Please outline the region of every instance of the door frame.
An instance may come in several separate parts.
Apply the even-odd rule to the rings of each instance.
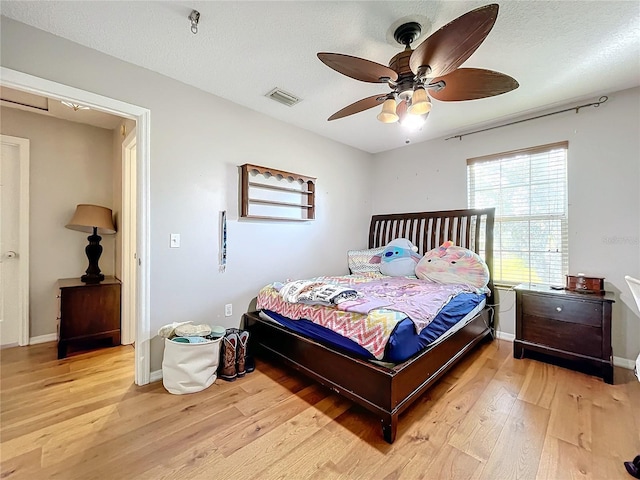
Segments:
[[[137,218],[136,222],[137,232],[137,242],[136,247],[138,271],[136,289],[136,302],[137,312],[135,352],[135,382],[138,386],[150,383],[150,344],[151,340],[150,327],[150,110],[142,107],[38,77],[4,67],[0,67],[0,84],[7,87],[60,100],[83,104],[97,110],[136,120],[137,172]]]
[[[121,150],[122,206],[122,224],[123,228],[121,268],[122,282],[122,307],[121,312],[122,344],[132,344],[135,340],[136,319],[132,313],[136,312],[135,306],[136,290],[136,247],[132,231],[135,227],[131,221],[131,217],[135,217],[137,206],[135,200],[131,200],[131,187],[136,178],[135,172],[131,170],[131,161],[132,151],[136,151],[137,140],[135,127],[123,141]]]
[[[30,143],[29,139],[6,135],[1,135],[1,143],[15,146],[18,150],[20,175],[19,182],[19,231],[18,254],[19,258],[18,279],[18,314],[19,318],[18,333],[18,346],[25,346],[29,344],[29,229],[29,177],[30,155]]]

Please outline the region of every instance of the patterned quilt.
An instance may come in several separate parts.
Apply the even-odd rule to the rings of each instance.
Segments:
[[[336,306],[327,306],[286,302],[278,292],[285,285],[279,284],[266,285],[259,293],[257,299],[257,308],[273,311],[294,320],[307,319],[354,341],[370,352],[376,359],[382,359],[390,336],[397,324],[406,317],[412,318],[418,333],[430,323],[440,310],[457,294],[467,290],[464,286],[435,284],[429,281],[402,277],[387,277],[377,273],[365,273],[356,275],[323,277],[311,279],[314,283],[325,283],[348,287],[358,292],[358,298],[341,302]]]

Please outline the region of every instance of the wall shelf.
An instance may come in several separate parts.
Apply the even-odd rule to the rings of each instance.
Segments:
[[[263,184],[256,182],[249,182],[249,187],[263,188],[266,189],[282,191],[287,191],[301,193],[313,193],[309,190],[302,190],[295,188],[285,187],[267,184]]]
[[[241,217],[247,218],[298,221],[306,221],[315,219],[315,186],[316,178],[285,171],[244,163],[241,167]]]
[[[313,208],[313,205],[305,205],[289,202],[285,202],[257,199],[249,198],[249,203],[252,203],[269,205],[286,206],[302,208]]]

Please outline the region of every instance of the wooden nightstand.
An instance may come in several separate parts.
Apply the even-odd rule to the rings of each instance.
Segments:
[[[514,357],[523,358],[525,351],[532,351],[568,360],[575,366],[596,367],[606,383],[613,384],[613,365],[611,341],[611,314],[615,296],[607,291],[603,295],[571,292],[566,290],[554,290],[545,285],[524,284],[516,287],[516,337],[514,341]]]
[[[85,284],[79,278],[61,279],[57,282],[60,292],[59,326],[58,359],[65,358],[68,345],[84,345],[93,347],[108,339],[114,346],[120,344],[121,314],[121,282],[113,277],[106,277],[100,284]]]

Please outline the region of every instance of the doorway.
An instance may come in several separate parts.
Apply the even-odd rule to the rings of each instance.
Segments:
[[[136,219],[137,205],[136,200],[137,164],[136,134],[135,129],[126,136],[122,146],[122,223],[121,228],[123,236],[122,241],[122,298],[121,321],[122,334],[121,339],[121,344],[131,344],[135,343],[136,296],[137,274],[136,241]]]
[[[148,384],[150,380],[150,291],[149,287],[150,277],[149,253],[150,249],[149,228],[149,203],[150,129],[150,110],[141,107],[27,74],[0,66],[0,82],[3,86],[59,100],[64,100],[85,105],[97,110],[137,121],[135,138],[136,144],[136,204],[138,208],[136,213],[135,228],[136,281],[134,290],[135,298],[135,384],[140,385]]]
[[[0,167],[0,346],[28,345],[29,341],[29,163],[29,140],[0,134],[1,142]]]

